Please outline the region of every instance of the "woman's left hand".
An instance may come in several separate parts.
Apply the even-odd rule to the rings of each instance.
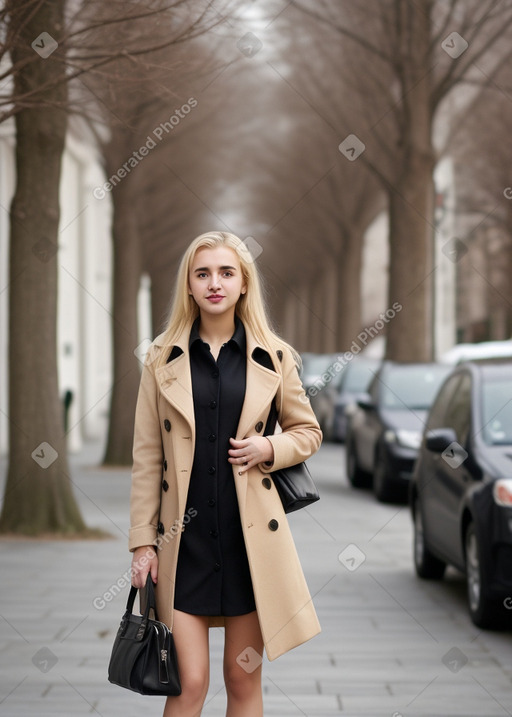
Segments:
[[[268,438],[261,436],[254,436],[241,440],[229,439],[232,447],[228,452],[230,457],[228,459],[230,463],[240,466],[239,475],[256,465],[263,462],[272,462],[274,457],[274,453],[272,444]]]

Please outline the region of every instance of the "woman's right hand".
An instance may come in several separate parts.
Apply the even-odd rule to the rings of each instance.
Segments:
[[[132,585],[137,588],[143,588],[146,583],[148,573],[151,572],[153,582],[157,583],[158,565],[158,557],[153,545],[138,547],[133,553],[131,571],[132,569]]]

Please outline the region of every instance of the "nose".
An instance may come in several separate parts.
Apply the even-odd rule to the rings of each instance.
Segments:
[[[212,290],[218,289],[220,286],[220,277],[216,274],[212,274],[211,277],[209,284],[209,289]]]

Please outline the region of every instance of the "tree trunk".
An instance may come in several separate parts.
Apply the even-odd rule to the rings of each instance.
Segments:
[[[361,295],[362,263],[364,240],[362,233],[354,232],[344,238],[342,245],[344,250],[338,261],[339,275],[337,290],[337,351],[348,351],[360,332],[362,327]]]
[[[390,263],[389,268],[388,309],[393,309],[397,312],[387,325],[386,359],[398,361],[432,361],[432,319],[431,302],[433,229],[431,224],[434,191],[432,174],[433,166],[431,161],[416,157],[413,166],[409,167],[400,185],[389,192]],[[396,301],[402,308],[396,311]]]
[[[402,102],[401,112],[403,123],[398,129],[394,178],[388,187],[390,264],[389,270],[388,309],[397,301],[402,307],[387,325],[386,358],[398,361],[432,361],[432,286],[434,203],[433,171],[435,163],[435,154],[432,143],[431,73],[426,71],[431,62],[431,24],[432,2],[423,0],[420,10],[403,1],[397,4],[401,25],[399,53]]]
[[[129,177],[121,181],[112,191],[113,207],[113,313],[112,329],[113,349],[113,383],[111,399],[109,430],[104,462],[108,465],[130,465],[132,460],[134,416],[142,363],[144,346],[139,347],[137,311],[137,302],[141,271],[141,257],[138,228],[134,211],[134,195]],[[108,176],[118,168],[113,167]],[[152,337],[147,337],[146,342]]]
[[[65,0],[39,3],[36,10],[29,4],[25,13],[14,9],[11,18],[20,37],[11,59],[21,67],[14,77],[14,97],[46,85],[43,106],[18,111],[15,117],[16,137],[16,187],[10,210],[10,229],[9,414],[10,424],[8,473],[0,522],[0,531],[32,535],[47,533],[71,533],[84,530],[85,526],[72,492],[63,422],[63,408],[59,397],[57,363],[57,264],[60,172],[67,126],[65,69],[61,47],[45,59],[37,56],[30,44],[40,35],[42,29],[57,39],[63,26]],[[44,48],[45,40],[40,40],[38,47]]]

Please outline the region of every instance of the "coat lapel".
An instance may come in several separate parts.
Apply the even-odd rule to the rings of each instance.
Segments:
[[[161,393],[178,412],[182,414],[185,419],[192,429],[194,428],[194,411],[191,380],[190,363],[188,359],[188,353],[183,353],[170,363],[157,369],[155,373],[158,381]]]
[[[241,440],[253,429],[255,424],[259,419],[260,414],[269,408],[273,397],[276,393],[279,385],[280,378],[278,374],[262,366],[253,359],[251,354],[248,350],[247,362],[246,385],[246,393],[239,421],[236,438]]]

